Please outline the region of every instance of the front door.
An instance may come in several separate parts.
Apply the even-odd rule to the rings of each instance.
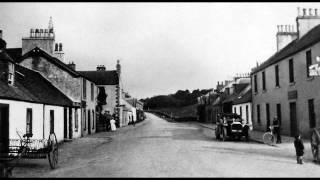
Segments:
[[[68,137],[68,119],[67,116],[68,118],[67,108],[64,108],[64,138],[67,139]]]
[[[9,146],[9,105],[7,104],[0,104],[0,153],[7,152],[8,152]]]
[[[73,130],[72,115],[72,109],[70,106],[69,111],[69,139],[72,139],[73,137]]]
[[[296,104],[295,102],[291,102],[290,105],[290,122],[291,132],[291,136],[295,136],[297,132],[297,128],[298,130],[297,125],[296,110]]]

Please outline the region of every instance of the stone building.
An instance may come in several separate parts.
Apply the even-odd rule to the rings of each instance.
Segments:
[[[116,124],[120,127],[124,126],[125,124],[122,119],[123,119],[123,107],[121,102],[123,97],[122,96],[121,73],[121,67],[119,59],[116,65],[116,70],[106,70],[105,66],[101,65],[97,66],[96,71],[76,71],[92,81],[97,85],[98,89],[98,97],[105,97],[101,100],[97,99],[98,103],[97,112],[103,113],[108,110],[110,114],[115,114],[116,118]],[[103,120],[97,119],[97,126],[103,131],[105,126]]]
[[[234,101],[238,96],[241,91],[248,86],[250,82],[250,78],[246,75],[241,75],[243,76],[238,76],[236,77],[232,80],[227,80],[224,82],[218,83],[215,89],[207,94],[198,98],[198,118],[200,122],[205,122],[216,123],[218,119],[218,114],[222,112],[225,113],[232,113],[232,109],[234,102]]]
[[[65,108],[64,111],[65,120],[64,124],[65,140],[87,135],[86,134],[94,133],[96,124],[95,112],[97,89],[96,85],[91,81],[80,74],[75,69],[75,63],[67,64],[64,61],[64,53],[62,47],[62,43],[56,44],[55,41],[55,37],[52,19],[50,18],[48,29],[31,29],[29,37],[22,38],[22,46],[21,50],[15,48],[8,51],[9,54],[16,57],[15,61],[26,68],[37,71],[65,95],[72,100],[74,107],[72,108]],[[14,54],[21,52],[20,56]]]
[[[50,133],[54,132],[59,142],[63,141],[64,137],[64,109],[74,108],[74,105],[70,99],[54,86],[44,77],[39,72],[31,70],[17,64],[7,53],[2,46],[4,41],[0,38],[0,71],[2,75],[0,77],[0,139],[4,140],[0,146],[0,151],[7,149],[9,144],[9,139],[19,139],[17,132],[21,133],[22,135],[28,133],[33,134],[32,139],[48,139]]]
[[[260,65],[252,69],[251,78],[252,82],[252,97],[253,125],[254,129],[258,130],[265,131],[272,122],[273,117],[276,116],[281,120],[283,134],[293,136],[300,132],[305,137],[309,137],[309,132],[311,128],[319,126],[320,111],[316,111],[320,106],[320,81],[319,77],[311,76],[309,67],[314,64],[319,63],[315,60],[320,58],[320,17],[318,14],[318,9],[298,9],[298,14],[296,18],[296,26],[284,25],[278,26],[278,31],[276,35],[277,39],[277,52]]]

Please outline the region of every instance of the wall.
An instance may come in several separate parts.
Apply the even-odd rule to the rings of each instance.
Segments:
[[[244,121],[250,125],[251,130],[253,129],[252,126],[252,114],[251,109],[252,107],[251,103],[245,103],[241,104],[233,105],[232,108],[233,113],[237,113],[239,115],[241,114],[241,117]],[[246,113],[246,106],[248,106],[248,115]],[[241,113],[240,112],[240,108],[241,106],[242,113]],[[236,112],[234,110],[235,108]],[[248,116],[248,120],[247,117],[247,115]]]
[[[108,95],[106,100],[107,104],[105,105],[103,105],[103,111],[106,110],[110,111],[111,114],[115,113],[114,112],[114,108],[115,108],[117,104],[116,103],[116,96],[117,98],[116,90],[116,85],[102,85],[104,86],[99,85],[98,87],[104,87],[105,89],[106,94]]]
[[[50,110],[53,110],[54,114],[54,132],[56,135],[58,142],[63,141],[64,137],[64,111],[63,107],[58,106],[46,105],[45,104],[44,113],[45,120],[44,129],[45,140],[46,138],[47,140],[50,134]]]
[[[89,134],[88,133],[88,128],[89,122],[88,111],[90,111],[90,119],[91,133],[95,133],[96,129],[96,105],[97,91],[97,86],[92,82],[86,79],[82,78],[81,82],[82,84],[84,79],[86,82],[86,96],[84,99],[83,92],[82,90],[82,101],[83,99],[86,103],[85,111],[86,110],[85,115],[83,110],[82,115],[83,113],[82,120],[82,127],[83,135]],[[92,101],[91,94],[91,84],[93,84],[93,99]]]
[[[279,75],[280,87],[275,87],[275,64],[270,66],[265,69],[266,73],[266,91],[262,93],[262,84],[261,71],[257,72],[258,77],[257,81],[258,87],[258,95],[253,91],[252,101],[253,115],[253,121],[254,129],[261,130],[265,130],[266,126],[265,104],[269,102],[270,108],[270,121],[276,114],[276,104],[281,103],[282,130],[284,134],[289,135],[291,134],[290,125],[290,115],[289,102],[296,102],[297,112],[296,111],[297,117],[298,129],[304,137],[308,137],[310,129],[309,124],[308,103],[308,99],[314,98],[314,105],[316,120],[316,126],[320,126],[320,111],[316,110],[320,108],[320,77],[307,78],[306,71],[306,51],[310,49],[312,50],[312,64],[316,63],[315,57],[320,55],[320,42],[311,47],[300,52],[277,63],[279,66]],[[293,58],[295,83],[289,83],[289,59]],[[261,125],[257,123],[256,105],[260,104]],[[297,99],[288,99],[288,91],[297,90]],[[253,83],[251,87],[254,87]]]
[[[78,102],[80,102],[81,94],[81,80],[80,78],[76,78],[72,76],[67,72],[58,67],[42,57],[30,57],[25,59],[19,64],[30,69],[32,69],[38,71],[45,77],[56,87],[59,89],[73,101]]]
[[[53,37],[51,38],[22,38],[22,55],[26,53],[36,47],[38,47],[50,54],[53,54],[54,47],[55,41]]]
[[[50,132],[50,116],[49,111],[54,109],[55,115],[55,126],[54,130],[57,137],[58,141],[62,141],[64,134],[63,129],[64,131],[63,114],[63,107],[59,106],[53,106],[34,103],[25,102],[21,101],[7,100],[0,99],[0,103],[5,104],[9,104],[9,139],[19,139],[15,129],[22,132],[22,135],[26,133],[26,126],[27,108],[32,108],[32,131],[33,135],[32,139],[48,139]]]

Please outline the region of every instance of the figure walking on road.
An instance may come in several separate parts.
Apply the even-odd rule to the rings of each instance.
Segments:
[[[277,116],[275,116],[273,120],[274,131],[277,136],[277,140],[276,143],[281,143],[281,132],[280,134],[281,128],[281,123]]]
[[[296,135],[295,137],[294,146],[296,151],[297,163],[299,164],[303,164],[304,147],[303,143],[301,139],[301,136],[300,135]]]

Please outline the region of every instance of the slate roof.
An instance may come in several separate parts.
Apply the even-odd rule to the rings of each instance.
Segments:
[[[35,71],[26,68],[19,65],[15,65],[15,79],[14,86],[8,85],[7,80],[0,79],[0,98],[3,99],[15,100],[22,101],[39,103],[44,104],[63,106],[72,106],[72,101],[54,86],[39,73]],[[4,53],[0,53],[0,57],[3,56]]]
[[[296,39],[294,40],[278,52],[276,53],[263,63],[259,66],[255,68],[252,70],[252,74],[262,70],[267,67],[280,61],[295,54],[296,53],[301,51],[311,46],[320,41],[320,25],[317,25],[317,26],[313,28],[306,34],[299,39]]]
[[[62,62],[57,58],[54,57],[50,55],[46,52],[40,48],[38,47],[36,47],[26,53],[21,57],[16,60],[17,63],[19,63],[25,59],[29,57],[36,56],[41,56],[45,58],[49,61],[57,66],[62,69],[66,71],[72,75],[78,77],[81,75],[66,64]]]
[[[233,101],[233,104],[240,104],[247,103],[252,101],[252,91],[251,89],[244,94],[245,95],[239,96]]]
[[[222,102],[224,103],[233,102],[239,95],[241,91],[245,89],[249,84],[245,83],[246,84],[234,84],[235,88],[235,92],[231,95],[227,95],[226,99]]]
[[[102,71],[77,71],[78,73],[92,81],[96,84],[99,85],[114,85],[119,84],[119,79],[118,74],[116,70],[106,71],[100,70]]]

